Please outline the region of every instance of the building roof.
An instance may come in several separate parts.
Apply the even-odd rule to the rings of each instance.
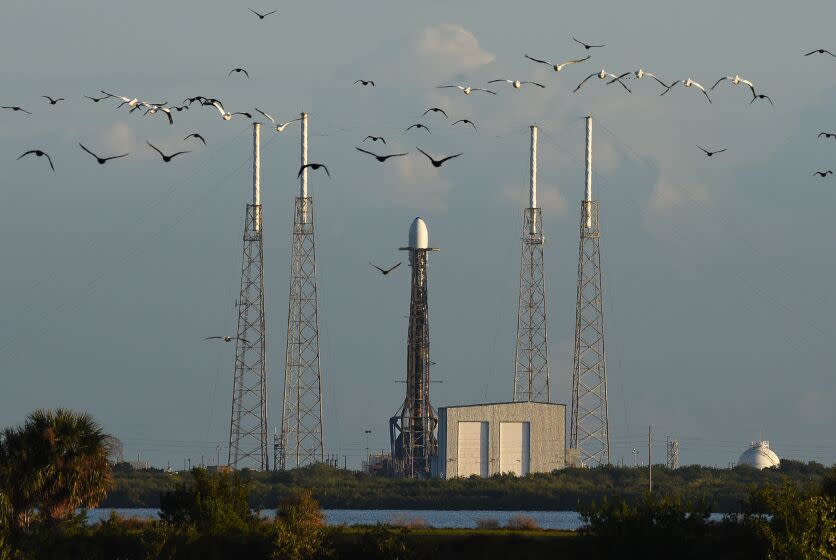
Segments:
[[[560,403],[530,401],[504,401],[502,402],[497,402],[479,403],[469,404],[451,405],[440,407],[441,408],[460,408],[473,407],[486,406],[509,405],[526,405],[549,406],[560,406],[564,407],[567,405]]]

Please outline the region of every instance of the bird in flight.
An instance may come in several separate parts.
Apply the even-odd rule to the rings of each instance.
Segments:
[[[604,44],[597,45],[593,44],[587,44],[579,40],[574,37],[571,38],[577,43],[583,46],[586,50],[590,50],[592,48],[601,48],[607,46]]]
[[[456,121],[450,126],[453,126],[458,123],[470,124],[474,129],[474,130],[478,130],[476,126],[471,120],[467,119],[460,119]]]
[[[609,73],[603,69],[598,72],[591,74],[584,79],[573,91],[573,94],[580,90],[583,85],[590,79],[594,77],[598,77],[600,79],[612,78],[612,81],[617,81],[627,92],[632,93],[632,91],[622,82],[620,77],[613,74]]]
[[[566,66],[583,62],[589,59],[591,55],[587,55],[585,58],[571,60],[558,64],[554,64],[545,60],[537,59],[525,54],[524,56],[530,60],[543,64],[550,66],[555,70],[553,71],[559,72]]]
[[[109,96],[105,95],[105,96],[98,98],[85,95],[84,98],[86,98],[90,100],[95,103],[97,103],[105,99],[107,99],[112,96]]]
[[[657,81],[661,85],[666,88],[669,86],[652,73],[647,72],[640,68],[636,71],[632,72],[627,72],[618,76],[617,80],[620,80],[631,75],[636,79],[642,79],[646,76],[650,77]],[[606,83],[609,84],[615,83],[616,79],[613,79]]]
[[[828,54],[833,57],[836,57],[833,53],[826,49],[816,49],[814,50],[809,52],[804,55],[805,56],[809,56],[813,54]]]
[[[768,95],[764,94],[754,94],[752,99],[750,102],[751,105],[755,100],[760,99],[766,99],[774,108],[774,105],[771,99]]]
[[[382,137],[369,135],[364,138],[363,142],[370,139],[374,142],[375,142],[379,141],[386,145],[386,140]]]
[[[19,111],[31,115],[32,113],[18,106],[0,106],[0,108],[5,109],[9,109],[16,112]]]
[[[388,275],[391,272],[397,268],[401,265],[401,262],[398,263],[391,267],[387,269],[384,269],[370,262],[369,264],[374,268],[378,270],[384,276]]]
[[[258,20],[262,20],[266,17],[277,12],[277,10],[275,10],[262,14],[256,11],[249,8],[248,9],[260,19]]]
[[[45,152],[39,149],[34,149],[23,153],[16,159],[19,160],[28,155],[33,154],[39,157],[45,156],[49,162],[51,168],[54,173],[55,169],[53,163],[50,156]]]
[[[183,154],[190,153],[190,151],[182,151],[174,153],[170,155],[166,155],[160,150],[149,142],[147,140],[146,143],[158,153],[162,157],[163,161],[167,163],[171,161],[175,156]]]
[[[410,125],[404,132],[408,131],[413,128],[422,129],[426,130],[429,133],[431,133],[428,127],[420,123],[415,123],[417,124]]]
[[[80,148],[92,156],[97,160],[98,164],[103,165],[109,160],[121,158],[125,157],[130,154],[126,153],[121,155],[112,156],[103,158],[94,153],[87,148],[79,142]]]
[[[726,151],[728,149],[724,148],[719,150],[711,151],[705,149],[697,145],[698,148],[706,154],[706,156],[711,157],[716,154],[718,154]]]
[[[833,171],[831,170],[828,170],[824,171],[816,171],[812,174],[815,175],[819,175],[820,177],[824,177],[828,175],[829,174],[833,174]]]
[[[274,125],[276,132],[280,133],[284,131],[287,126],[293,122],[300,120],[302,118],[298,118],[285,122],[281,123],[277,123],[275,119],[270,115],[256,107],[255,110],[270,120],[273,125]]]
[[[315,163],[309,163],[301,166],[297,175],[297,178],[301,177],[303,172],[307,167],[313,170],[317,170],[321,168],[324,169],[330,180],[331,177],[329,170],[325,164]]]
[[[385,155],[379,155],[369,151],[362,149],[356,146],[355,149],[361,152],[372,156],[378,160],[376,161],[383,163],[388,159],[394,157],[406,156],[408,153],[401,153]]]
[[[824,136],[827,138],[836,138],[836,133],[822,132],[821,131],[818,135],[819,138],[823,136]]]
[[[204,143],[206,146],[206,142],[204,138],[201,134],[197,133],[192,133],[188,135],[182,140],[184,141],[188,140],[190,138],[194,138],[198,139]]]
[[[516,89],[520,89],[523,84],[529,84],[537,86],[542,88],[546,87],[542,84],[537,82],[529,81],[524,81],[505,79],[497,79],[487,82],[489,83],[506,82],[512,85]]]
[[[433,166],[437,168],[441,167],[443,163],[449,160],[463,155],[462,153],[457,154],[445,157],[439,160],[434,159],[433,157],[419,148],[415,148],[419,151],[429,159]]]
[[[131,98],[126,97],[109,93],[103,90],[99,91],[109,97],[117,98],[122,100],[122,103],[117,106],[117,108],[122,106],[126,104],[133,109],[137,107],[141,102],[136,98],[131,99]],[[163,103],[159,105],[164,105]]]
[[[470,86],[454,85],[444,85],[436,87],[439,89],[446,88],[457,88],[461,90],[465,95],[470,95],[472,92],[479,91],[491,94],[496,95],[496,92],[487,89],[479,88],[475,88]]]
[[[711,103],[711,99],[703,86],[690,78],[686,80],[681,80],[673,82],[670,86],[667,86],[667,89],[659,95],[664,95],[677,84],[682,83],[686,87],[694,87],[700,90],[704,94],[707,99],[709,103]]]
[[[250,77],[246,69],[238,67],[238,68],[232,68],[228,74],[228,78],[229,77],[234,73],[242,73],[249,79]]]
[[[242,115],[247,117],[251,119],[252,115],[247,112],[235,112],[231,113],[226,111],[223,106],[219,100],[213,99],[212,101],[208,100],[203,104],[213,106],[219,111],[220,115],[223,120],[228,121],[235,115]]]
[[[444,114],[445,118],[449,118],[447,113],[442,109],[437,107],[432,107],[428,109],[421,115],[424,116],[428,114],[426,113],[432,112]]]
[[[221,340],[225,342],[229,342],[233,340],[240,340],[245,343],[250,344],[247,340],[239,337],[225,336],[211,336],[204,339],[205,340]]]
[[[729,81],[734,85],[738,85],[742,83],[749,87],[753,95],[756,95],[754,86],[752,82],[748,80],[742,78],[738,75],[732,76],[725,76],[718,79],[716,83],[710,88],[713,91],[717,86],[721,82],[725,80]]]
[[[364,86],[368,86],[375,87],[375,85],[374,81],[370,80],[365,80],[359,79],[354,82],[355,85],[360,84]]]
[[[44,95],[40,97],[47,99],[50,105],[55,105],[59,102],[65,100],[65,98],[53,98],[49,96]]]
[[[172,114],[170,108],[164,107],[157,105],[148,104],[143,102],[142,105],[148,107],[144,114],[147,115],[151,114],[151,115],[155,114],[160,111],[164,113],[167,117],[170,125],[173,125],[173,119]]]

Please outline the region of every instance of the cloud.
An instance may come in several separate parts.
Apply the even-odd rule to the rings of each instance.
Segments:
[[[490,63],[495,59],[495,55],[482,48],[474,34],[459,24],[449,23],[442,23],[436,26],[431,26],[422,30],[413,42],[413,51],[427,63],[436,68],[447,68],[451,71],[459,72],[464,71],[471,71]]]
[[[387,191],[389,202],[414,208],[418,210],[433,211],[445,210],[447,205],[446,199],[453,186],[451,182],[441,177],[439,170],[432,167],[421,156],[422,160],[415,157],[396,158],[392,166],[397,176],[392,188]]]
[[[106,147],[108,152],[119,153],[135,153],[138,149],[138,144],[135,136],[131,128],[125,122],[118,122],[101,132],[101,145]]]

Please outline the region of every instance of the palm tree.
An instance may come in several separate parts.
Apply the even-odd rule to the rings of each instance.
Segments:
[[[28,416],[23,426],[4,430],[0,439],[0,487],[7,496],[14,519],[18,526],[27,526],[36,508],[47,523],[52,524],[71,514],[79,507],[95,507],[105,496],[112,483],[108,454],[113,441],[89,414],[63,409],[51,411],[37,410]]]

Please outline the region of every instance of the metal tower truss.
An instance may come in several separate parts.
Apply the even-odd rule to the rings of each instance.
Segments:
[[[296,197],[295,201],[288,317],[283,415],[281,432],[282,468],[294,468],[325,460],[320,355],[313,205],[312,197]]]
[[[598,202],[593,200],[582,201],[581,213],[574,355],[570,447],[579,449],[581,462],[586,466],[596,466],[610,463],[610,446],[607,403],[607,382],[604,337],[604,323]]]
[[[514,401],[550,402],[550,398],[548,349],[547,342],[546,299],[543,248],[544,238],[542,233],[541,210],[537,208],[529,208],[524,211],[524,221],[522,241],[519,298],[515,360]]]
[[[228,464],[235,469],[247,467],[261,470],[268,470],[267,436],[266,362],[263,266],[263,244],[261,226],[261,204],[247,204],[243,241],[243,253],[237,329],[235,368]]]

